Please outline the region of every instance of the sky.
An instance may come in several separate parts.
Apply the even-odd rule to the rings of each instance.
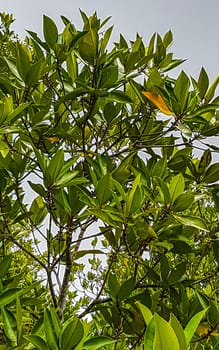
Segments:
[[[129,40],[134,40],[137,31],[143,38],[146,45],[152,35],[155,31],[162,35],[171,28],[174,36],[174,42],[172,49],[176,58],[182,58],[188,60],[180,67],[195,78],[196,78],[202,66],[206,69],[211,80],[219,73],[219,45],[218,41],[219,25],[218,15],[219,13],[219,0],[185,0],[181,1],[173,0],[93,0],[39,0],[35,1],[29,0],[0,0],[0,11],[3,12],[13,13],[16,20],[14,26],[16,32],[22,37],[24,37],[26,29],[42,34],[42,18],[43,14],[53,18],[61,30],[60,14],[70,19],[75,25],[81,29],[82,22],[80,18],[79,9],[80,7],[86,14],[91,15],[95,10],[101,19],[111,16],[110,24],[114,26],[113,40],[116,41],[121,33]]]

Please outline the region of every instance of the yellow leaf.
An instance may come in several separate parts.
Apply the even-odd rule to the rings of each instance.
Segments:
[[[58,142],[59,141],[59,137],[53,136],[49,137],[46,139],[51,142]]]
[[[150,101],[164,114],[169,115],[173,115],[173,112],[170,111],[166,103],[161,96],[155,93],[149,92],[143,92],[143,93],[148,99]]]
[[[202,323],[198,326],[197,333],[200,336],[204,336],[208,335],[215,336],[219,336],[219,332],[216,330],[212,330],[212,332],[209,328],[208,324],[203,322],[204,323]]]

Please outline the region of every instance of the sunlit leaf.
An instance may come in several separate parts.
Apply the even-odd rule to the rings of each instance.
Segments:
[[[148,99],[151,102],[164,114],[169,115],[174,115],[174,113],[170,111],[170,110],[166,103],[161,96],[155,93],[151,92],[147,91],[149,92],[143,92],[143,93]]]
[[[102,349],[102,347],[115,343],[115,340],[111,338],[104,336],[95,336],[87,340],[83,345],[83,349],[86,350],[91,350]]]
[[[193,336],[197,329],[199,324],[201,321],[203,317],[206,313],[208,309],[209,308],[207,308],[203,310],[194,315],[191,320],[190,320],[186,326],[184,331],[187,345],[188,345],[193,337]]]

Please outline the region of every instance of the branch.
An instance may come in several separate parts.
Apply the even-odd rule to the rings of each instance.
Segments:
[[[101,287],[96,297],[87,307],[87,308],[77,317],[82,318],[87,314],[90,312],[90,311],[94,306],[103,302],[106,302],[111,300],[111,298],[104,299],[100,299],[100,297],[106,284],[109,274],[111,270],[111,268],[117,256],[118,252],[116,252],[112,258],[110,263],[109,264],[107,271],[105,276]]]
[[[64,275],[61,287],[58,303],[58,314],[60,319],[62,319],[65,305],[66,301],[66,295],[70,278],[71,271],[72,265],[72,254],[71,250],[72,232],[72,218],[70,218],[69,221],[69,228],[67,232],[66,233],[66,247],[65,254],[66,262]]]

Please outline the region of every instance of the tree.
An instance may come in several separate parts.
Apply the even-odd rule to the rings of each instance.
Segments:
[[[217,154],[219,149],[209,138],[219,134],[219,98],[215,96],[219,78],[210,85],[206,70],[202,68],[198,78],[189,77],[183,70],[176,79],[170,76],[170,71],[184,62],[180,59],[175,59],[169,49],[173,39],[170,30],[162,37],[158,34],[153,35],[147,47],[139,35],[129,44],[121,34],[118,42],[108,48],[113,27],[105,28],[109,18],[102,22],[95,13],[89,17],[82,11],[83,28],[79,31],[66,17],[62,16],[64,28],[60,35],[55,23],[47,16],[43,17],[43,39],[32,31],[22,43],[10,29],[14,17],[1,14],[0,44],[3,48],[0,59],[0,218],[1,260],[0,265],[1,349],[143,349],[219,349],[218,275],[219,253],[218,219],[219,203],[219,163],[212,161],[212,154]]]

